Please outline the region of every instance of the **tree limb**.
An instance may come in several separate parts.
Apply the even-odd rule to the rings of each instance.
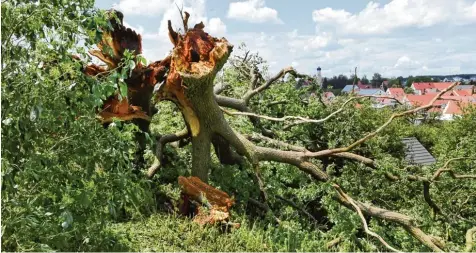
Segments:
[[[301,212],[310,218],[313,222],[318,223],[318,222],[314,216],[303,208],[299,206],[290,200],[283,197],[279,195],[276,195],[277,198],[285,202],[292,207]]]
[[[300,146],[289,144],[289,143],[274,139],[264,136],[258,134],[255,134],[251,135],[245,135],[245,136],[248,140],[255,141],[263,141],[268,143],[274,146],[275,147],[282,148],[288,150],[302,152],[312,152],[305,148]],[[331,156],[349,159],[364,163],[365,164],[373,168],[375,167],[374,161],[372,159],[361,156],[353,153],[347,152],[342,152],[344,153],[340,153],[332,154]]]
[[[427,235],[421,230],[413,225],[413,220],[409,217],[405,215],[399,213],[376,207],[353,200],[349,197],[347,198],[339,193],[337,200],[347,208],[357,210],[356,207],[366,214],[371,216],[390,221],[400,224],[403,227],[409,232],[417,239],[425,245],[431,249],[436,252],[443,252],[433,241],[432,237]],[[337,190],[336,186],[340,189],[340,187],[336,185],[333,187]]]
[[[188,129],[184,127],[184,129],[176,133],[163,135],[158,139],[157,147],[156,149],[154,162],[152,166],[148,169],[147,176],[150,179],[155,175],[162,165],[163,150],[165,145],[166,144],[172,142],[178,141],[188,137],[189,135]]]
[[[431,179],[431,181],[435,181],[436,180],[441,176],[441,174],[445,173],[445,172],[450,174],[454,179],[476,179],[476,175],[464,175],[456,174],[453,169],[448,168],[449,164],[454,161],[458,160],[471,159],[476,159],[476,158],[468,157],[459,157],[457,158],[453,158],[448,160],[444,165],[444,166],[436,171]]]
[[[268,80],[262,85],[252,90],[250,90],[244,94],[243,99],[244,100],[246,104],[248,104],[251,98],[257,94],[270,87],[275,81],[289,73],[297,77],[302,76],[304,75],[299,74],[291,67],[287,67],[278,72],[275,76],[272,77]]]
[[[348,196],[337,184],[333,184],[333,186],[342,198],[346,199],[352,206],[355,210],[361,219],[365,232],[370,235],[376,238],[387,248],[394,252],[402,252],[398,250],[389,245],[382,237],[369,229],[365,218],[362,213],[361,209],[359,207],[353,200],[353,199]]]

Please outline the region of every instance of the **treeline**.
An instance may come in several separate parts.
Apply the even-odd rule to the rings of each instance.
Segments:
[[[446,78],[450,78],[459,77],[463,78],[468,79],[475,75],[466,74],[464,75],[438,76],[409,76],[405,78],[403,76],[395,77],[382,77],[382,75],[378,73],[374,73],[374,75],[369,80],[365,74],[361,78],[357,76],[353,75],[348,76],[341,74],[328,79],[327,77],[323,79],[323,88],[328,89],[342,89],[347,85],[360,83],[369,85],[373,88],[380,88],[385,81],[388,81],[384,84],[387,88],[394,87],[410,87],[413,82],[437,82],[442,81]],[[476,85],[476,81],[470,81],[469,84]]]

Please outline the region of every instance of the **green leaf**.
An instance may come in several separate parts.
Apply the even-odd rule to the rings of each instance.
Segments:
[[[128,88],[126,83],[122,82],[120,82],[119,85],[120,89],[120,93],[123,97],[127,97],[128,93]]]

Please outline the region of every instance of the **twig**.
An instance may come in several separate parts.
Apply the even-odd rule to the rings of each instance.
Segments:
[[[335,246],[341,242],[342,240],[342,236],[341,238],[340,236],[330,241],[326,244],[326,248],[329,249]]]
[[[358,214],[362,221],[365,232],[370,235],[376,238],[387,248],[394,252],[402,252],[398,250],[389,245],[383,238],[374,232],[369,229],[365,218],[362,213],[361,209],[354,203],[353,199],[348,196],[337,184],[333,184],[333,186],[339,194],[339,195],[345,199],[351,204]]]
[[[291,206],[292,207],[296,209],[304,214],[310,218],[313,222],[318,223],[318,222],[314,216],[303,208],[299,206],[295,203],[290,200],[283,197],[279,195],[276,195],[277,198],[285,202]]]

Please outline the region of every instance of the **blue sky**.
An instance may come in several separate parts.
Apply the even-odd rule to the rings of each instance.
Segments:
[[[176,5],[181,6],[191,14],[190,24],[194,24],[203,21],[207,32],[216,37],[226,37],[235,47],[235,52],[239,54],[238,45],[244,41],[249,49],[260,54],[268,63],[273,73],[284,67],[293,66],[300,72],[314,74],[317,66],[321,66],[323,75],[330,76],[350,73],[354,67],[358,67],[358,74],[370,76],[377,72],[387,77],[403,75],[450,74],[476,73],[476,0],[398,0],[376,1],[354,0],[239,0],[97,0],[96,7],[103,9],[113,8],[123,11],[125,24],[142,34],[144,54],[149,61],[162,59],[172,48],[167,36],[166,23],[169,18],[177,29],[181,26],[179,15]]]

